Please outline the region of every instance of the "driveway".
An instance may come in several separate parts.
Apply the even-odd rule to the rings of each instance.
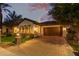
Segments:
[[[63,44],[59,44],[57,43],[53,44],[42,41],[39,37],[38,39],[34,39],[27,41],[24,43],[18,46],[12,46],[5,49],[7,50],[15,55],[20,56],[73,56],[74,54],[73,55],[73,50],[66,42]],[[42,39],[44,40],[43,37]],[[45,37],[44,36],[44,38],[45,38]],[[49,39],[50,39],[50,38],[49,37]],[[58,39],[59,39],[59,38],[58,37]],[[61,41],[60,40],[60,42],[61,42]]]
[[[57,44],[60,45],[67,44],[67,42],[65,38],[60,36],[43,36],[39,38],[41,39],[39,40],[43,40],[41,41],[45,42],[53,44]]]

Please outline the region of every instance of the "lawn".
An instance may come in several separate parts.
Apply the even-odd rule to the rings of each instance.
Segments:
[[[14,40],[15,40],[14,36],[7,36],[5,35],[1,37],[1,42],[0,46],[4,47],[8,47],[14,45],[15,45]]]
[[[2,36],[1,38],[1,42],[13,42],[15,40],[14,36]]]
[[[70,45],[73,47],[74,51],[78,51],[79,53],[79,45]]]
[[[76,44],[78,43],[72,40],[68,40],[69,44],[71,45],[74,50],[75,51],[79,51],[79,44]]]
[[[69,43],[74,50],[75,55],[78,55],[79,57],[79,45],[76,41],[70,40],[68,40]]]
[[[5,35],[1,37],[1,42],[3,43],[7,42],[5,43],[15,43],[16,40],[14,35],[8,36]],[[34,35],[21,35],[21,43],[25,42],[26,41],[34,38]]]

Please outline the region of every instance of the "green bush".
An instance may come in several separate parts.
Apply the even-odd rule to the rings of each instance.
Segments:
[[[21,41],[24,42],[31,39],[39,37],[38,35],[30,34],[25,35],[25,34],[21,36]]]
[[[22,35],[21,38],[21,42],[25,42],[26,40],[30,40],[30,36],[28,35]]]
[[[8,33],[6,32],[2,35],[11,36],[13,35],[9,32]]]
[[[70,29],[68,30],[67,39],[71,40],[75,40],[76,36],[75,34],[77,33],[73,30]]]
[[[30,34],[30,36],[29,34],[30,38],[34,38],[34,34]]]
[[[77,39],[75,34],[77,33],[73,30],[70,30],[69,28],[67,36],[68,41],[67,39],[68,42],[74,50],[75,51],[79,51],[79,44],[77,43]]]

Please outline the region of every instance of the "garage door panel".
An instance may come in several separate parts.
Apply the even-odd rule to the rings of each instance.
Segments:
[[[60,27],[47,27],[43,29],[44,35],[47,36],[61,36],[62,34],[62,28]]]

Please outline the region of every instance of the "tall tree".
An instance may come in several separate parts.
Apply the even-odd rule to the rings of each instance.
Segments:
[[[58,4],[50,4],[52,8],[49,12],[49,15],[53,15],[51,16],[57,21],[62,24],[69,25],[71,30],[74,30],[75,32],[75,28],[73,27],[75,27],[79,28],[77,27],[79,20],[79,4],[78,3],[74,4],[76,3],[60,3]]]
[[[9,10],[9,13],[6,17],[4,22],[5,26],[9,26],[7,27],[12,26],[10,25],[13,20],[18,20],[22,18],[22,15],[17,15],[15,11],[11,12]]]
[[[6,11],[9,10],[5,8],[7,7],[11,7],[11,6],[5,3],[0,3],[0,34],[2,31],[2,21],[3,15],[2,14],[2,10]]]
[[[15,20],[15,21],[21,19],[22,17],[22,15],[17,15],[15,11],[12,12],[8,10],[9,12],[9,13],[4,20],[5,20],[3,24],[7,27],[6,30],[7,30],[6,33],[10,32],[9,31],[8,27],[10,27],[14,24],[11,23]]]
[[[51,5],[53,7],[52,10],[49,11],[49,15],[53,15],[51,16],[60,23],[63,24],[68,24],[72,27],[75,25],[77,25],[79,21],[79,4],[70,3],[66,4],[64,3],[61,3],[57,4],[53,5],[55,6]]]
[[[14,10],[13,13],[9,13],[8,15],[10,16],[11,20],[15,20],[23,18],[22,17],[22,15],[17,15],[17,14]]]

